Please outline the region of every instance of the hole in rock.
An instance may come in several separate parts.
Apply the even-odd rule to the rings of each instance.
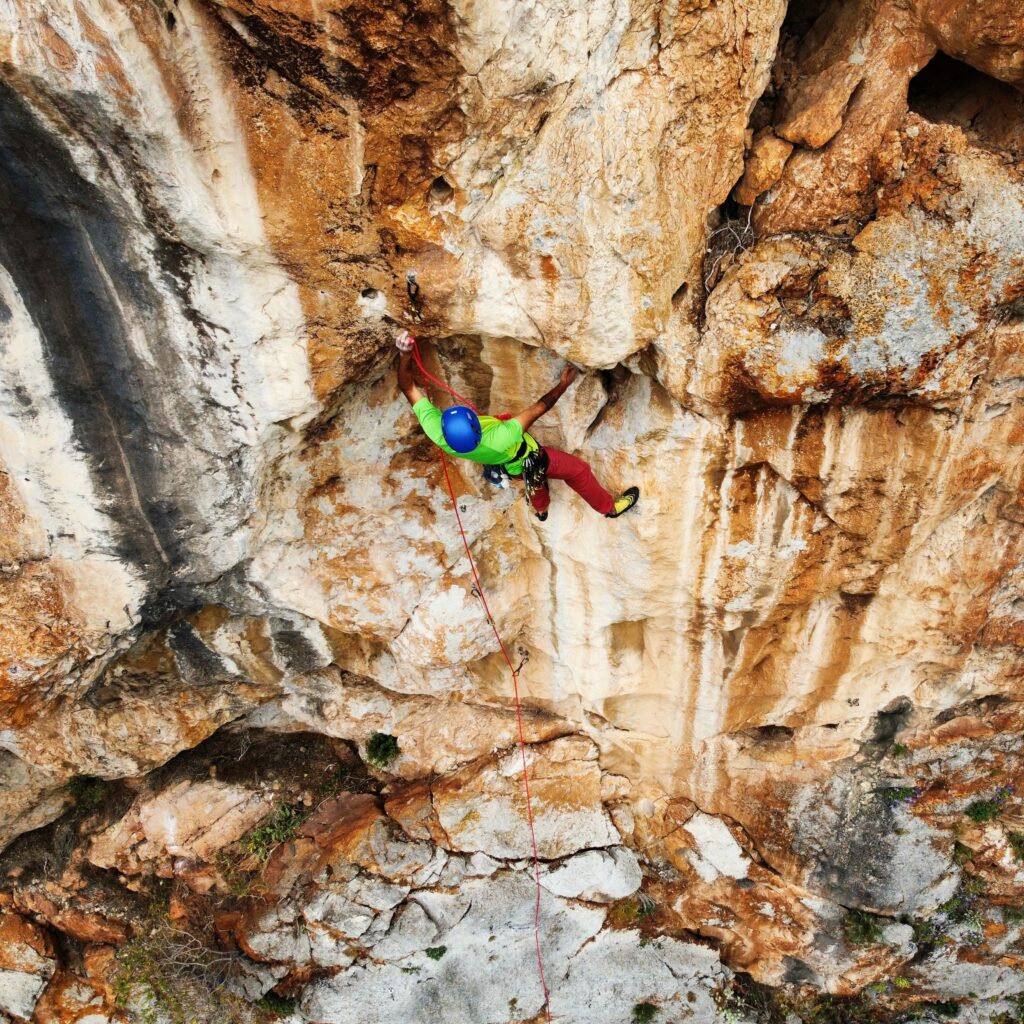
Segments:
[[[704,278],[705,290],[709,295],[727,268],[755,244],[756,240],[752,219],[752,208],[742,207],[731,197],[708,216],[707,223],[708,232],[704,257]]]
[[[911,81],[908,92],[908,104],[911,110],[932,122],[952,124],[961,128],[972,143],[985,148],[1009,152],[1018,158],[1024,157],[1024,96],[1008,85],[940,51]]]
[[[1012,703],[1009,698],[997,694],[993,694],[974,699],[960,704],[941,712],[935,716],[934,721],[940,725],[960,717],[983,717],[999,710],[1008,704]]]
[[[799,38],[806,34],[814,25],[825,11],[831,7],[838,7],[834,0],[791,0],[787,8],[781,31],[782,35]]]
[[[857,615],[869,605],[875,596],[873,593],[848,593],[840,590],[839,597],[846,611],[852,615]]]
[[[685,300],[689,290],[689,286],[688,283],[684,282],[675,291],[672,296],[671,301],[673,307],[677,307]]]
[[[776,742],[791,740],[796,732],[793,728],[779,725],[770,724],[750,729],[748,734],[758,742]]]
[[[368,300],[373,300],[377,298],[380,293],[375,289],[371,287],[366,287],[361,292],[361,298]]]
[[[889,743],[905,726],[914,707],[906,697],[896,699],[876,714],[873,742],[884,745]]]
[[[442,204],[446,203],[452,199],[454,195],[454,188],[443,176],[439,176],[431,184],[428,194],[429,201],[435,204]]]
[[[176,19],[172,11],[167,11],[165,15],[165,23],[168,31],[174,31],[176,24]]]

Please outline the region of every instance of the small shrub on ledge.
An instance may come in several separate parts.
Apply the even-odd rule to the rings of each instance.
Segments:
[[[975,801],[968,805],[964,812],[967,817],[978,824],[988,823],[998,820],[1003,812],[1003,806],[1013,792],[1012,787],[1000,786],[996,791],[992,799]]]
[[[635,1005],[633,1009],[632,1020],[634,1024],[651,1024],[658,1012],[658,1007],[649,1002],[643,1002]]]
[[[877,944],[882,941],[882,927],[876,917],[862,910],[854,909],[848,912],[843,921],[843,932],[846,939],[851,945],[860,946],[867,946]]]
[[[379,769],[384,769],[396,759],[399,753],[399,747],[397,738],[389,734],[375,732],[369,738],[366,748],[366,760],[370,765]]]

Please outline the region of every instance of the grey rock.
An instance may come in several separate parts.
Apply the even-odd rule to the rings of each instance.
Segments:
[[[566,978],[552,985],[551,1010],[553,1018],[576,1024],[618,1024],[629,1019],[634,1005],[648,1001],[658,1007],[657,1021],[669,1024],[686,1021],[690,1024],[701,1024],[718,1019],[714,994],[729,977],[716,952],[705,947],[664,937],[642,946],[639,932],[606,930],[601,932],[571,960]]]
[[[396,1021],[444,1021],[448,1024],[479,1024],[480,1020],[503,1021],[510,1018],[510,999],[518,1019],[528,1019],[540,1012],[543,1005],[534,944],[534,885],[529,875],[516,873],[464,884],[460,901],[440,894],[416,894],[421,903],[407,929],[422,943],[431,926],[435,929],[430,945],[446,948],[437,961],[421,953],[411,955],[401,964],[360,962],[331,978],[313,982],[305,990],[300,1006],[304,1021],[323,1023],[356,1019],[361,1024],[392,1024]],[[541,901],[541,928],[545,963],[560,964],[572,957],[599,929],[605,915],[601,911],[562,902],[544,891]],[[468,904],[468,910],[459,917],[459,907]]]
[[[635,855],[625,847],[613,847],[606,850],[588,850],[570,857],[553,867],[545,866],[541,873],[541,884],[555,895],[597,902],[611,902],[628,897],[638,889],[642,881],[642,872]]]
[[[795,849],[808,858],[811,864],[808,886],[843,905],[891,915],[903,914],[915,916],[929,913],[951,897],[959,884],[960,872],[952,857],[953,836],[936,831],[902,805],[889,807],[883,793],[850,774],[833,776],[824,797],[817,786],[804,789],[793,803],[790,817]]]

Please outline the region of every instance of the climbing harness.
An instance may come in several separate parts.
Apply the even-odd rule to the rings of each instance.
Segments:
[[[487,619],[511,674],[518,728],[526,806],[532,846],[536,891],[534,926],[536,954],[540,981],[543,993],[545,1018],[550,1022],[549,992],[546,982],[540,940],[540,914],[541,894],[540,865],[529,784],[529,778],[523,722],[518,683],[518,670],[513,663],[492,616],[463,525],[457,500],[448,467],[448,458],[443,450],[438,449],[450,498],[475,583],[474,592],[480,598]],[[480,415],[479,411],[471,403],[443,381],[430,374],[423,364],[416,340],[412,339],[412,355],[425,380],[430,380],[452,395],[455,399]],[[414,277],[410,274],[408,284],[415,285]],[[410,304],[414,298],[413,291],[409,288]],[[526,476],[524,459],[524,481]],[[416,297],[420,290],[416,287]]]

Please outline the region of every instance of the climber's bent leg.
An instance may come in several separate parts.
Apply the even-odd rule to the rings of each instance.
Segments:
[[[563,480],[597,512],[606,515],[614,510],[614,498],[598,482],[588,464],[583,460],[555,448],[545,447],[549,460],[547,475],[549,479]],[[547,487],[533,495],[534,507],[539,511],[546,509],[549,502]],[[542,502],[538,506],[538,498]]]

